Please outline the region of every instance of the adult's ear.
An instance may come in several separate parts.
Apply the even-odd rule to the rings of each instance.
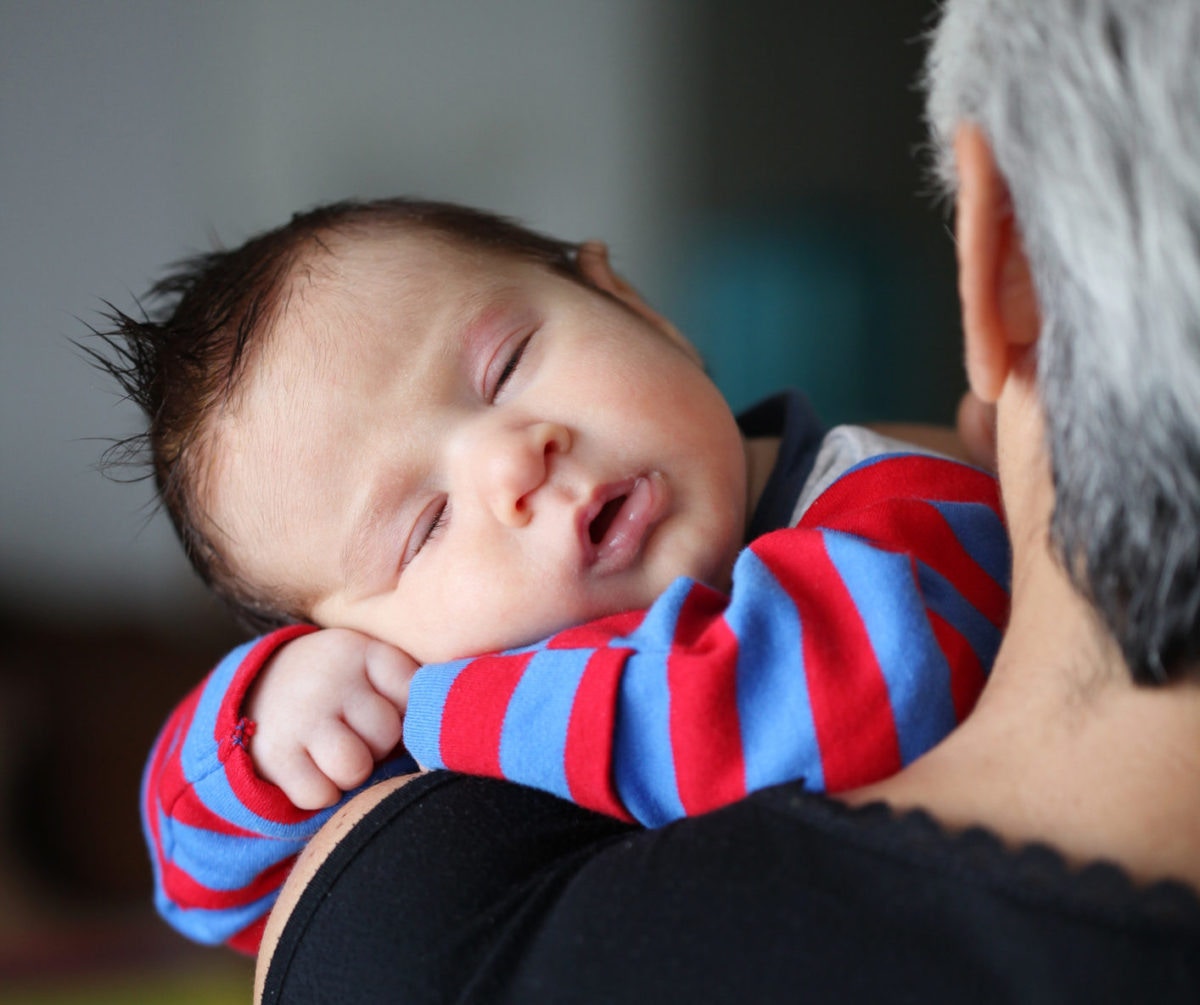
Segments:
[[[954,141],[959,185],[956,206],[956,233],[959,285],[968,379],[973,393],[985,403],[994,403],[998,397],[1015,359],[1036,342],[1040,328],[1040,315],[1030,269],[1014,212],[1009,189],[997,166],[990,145],[978,128],[969,124],[961,126]]]
[[[596,240],[587,240],[579,246],[578,261],[581,274],[591,285],[615,298],[657,328],[669,339],[677,344],[698,363],[702,363],[699,353],[670,321],[647,304],[635,288],[614,270],[610,263],[606,243]]]

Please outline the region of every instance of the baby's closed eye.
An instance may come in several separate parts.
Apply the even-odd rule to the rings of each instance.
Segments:
[[[449,499],[443,495],[432,500],[422,511],[409,537],[407,546],[401,562],[401,569],[407,567],[423,548],[443,532],[449,520]]]
[[[520,365],[523,356],[533,336],[531,333],[520,340],[509,355],[502,369],[498,375],[490,391],[485,394],[489,401],[494,401],[517,370]]]

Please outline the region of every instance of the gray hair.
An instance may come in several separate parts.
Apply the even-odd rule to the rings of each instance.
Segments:
[[[1037,369],[1057,498],[1050,532],[1065,568],[1115,636],[1136,679],[1163,682],[1200,656],[1200,3],[1195,0],[948,0],[943,7],[926,66],[927,110],[938,174],[950,194],[956,185],[951,141],[959,124],[969,121],[983,130],[1009,188],[1043,314]]]

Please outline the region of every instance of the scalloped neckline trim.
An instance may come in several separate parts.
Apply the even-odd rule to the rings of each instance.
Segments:
[[[1170,924],[1200,930],[1200,895],[1183,881],[1160,880],[1144,884],[1136,882],[1122,866],[1110,861],[1097,861],[1072,867],[1058,850],[1045,842],[1030,842],[1014,848],[1006,845],[996,833],[980,825],[952,831],[922,809],[897,810],[881,800],[854,807],[825,795],[801,793],[791,797],[805,800],[804,815],[827,833],[867,851],[977,887],[1042,910],[1126,928]]]

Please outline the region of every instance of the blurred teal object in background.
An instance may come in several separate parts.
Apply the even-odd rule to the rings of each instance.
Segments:
[[[805,392],[827,423],[889,419],[948,422],[963,385],[955,305],[939,301],[934,274],[948,262],[930,261],[920,246],[893,227],[860,215],[815,210],[766,221],[747,218],[721,218],[698,227],[678,265],[672,316],[703,354],[711,375],[736,410],[782,387],[795,386]]]

